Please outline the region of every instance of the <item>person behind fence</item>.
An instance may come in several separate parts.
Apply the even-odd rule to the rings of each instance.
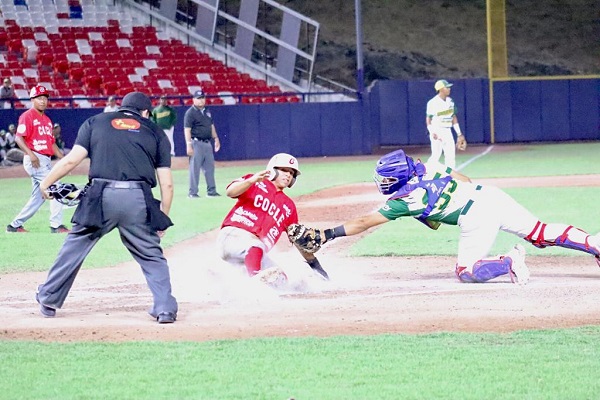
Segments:
[[[18,147],[16,143],[16,131],[17,129],[15,124],[9,124],[7,133],[7,137],[9,149],[19,148]]]
[[[0,129],[0,162],[2,162],[6,159],[6,155],[9,148],[8,147],[8,141],[6,137],[6,132],[3,128],[1,131]]]
[[[117,104],[116,99],[116,97],[111,95],[111,96],[108,97],[106,106],[105,107],[103,111],[107,113],[110,112],[114,112],[118,111],[119,107]]]
[[[3,84],[0,88],[0,108],[12,108],[11,100],[15,99],[15,92],[10,78],[6,78],[3,80]]]
[[[53,155],[60,159],[65,156],[56,144],[52,130],[53,126],[51,119],[45,114],[49,99],[49,93],[45,86],[37,85],[30,90],[30,97],[32,106],[20,116],[15,140],[19,148],[24,152],[23,167],[31,178],[32,184],[32,190],[28,202],[10,224],[6,228],[7,233],[27,233],[27,231],[22,225],[28,220],[39,210],[44,203],[40,187],[40,183],[49,173],[51,169],[51,159]],[[50,233],[66,233],[70,231],[62,222],[63,216],[63,206],[55,201],[50,201]]]
[[[139,92],[129,92],[124,98],[119,111],[112,113],[101,113],[89,118],[81,125],[74,146],[64,159],[60,160],[40,185],[46,199],[51,195],[45,191],[59,179],[65,176],[89,156],[90,161],[89,176],[91,182],[73,215],[73,230],[66,238],[62,247],[43,284],[39,286],[36,296],[43,317],[54,317],[57,309],[62,308],[75,279],[86,257],[101,238],[116,228],[123,244],[140,266],[153,297],[153,304],[148,313],[160,324],[176,322],[178,304],[172,293],[169,267],[161,246],[160,239],[168,228],[173,225],[168,216],[173,196],[173,182],[171,168],[170,144],[164,132],[148,118],[153,105],[149,97]],[[152,190],[159,184],[161,201],[154,198]]]
[[[53,133],[55,140],[56,144],[63,154],[66,154],[65,149],[65,144],[63,139],[62,138],[62,129],[60,124],[56,122],[53,126]]]

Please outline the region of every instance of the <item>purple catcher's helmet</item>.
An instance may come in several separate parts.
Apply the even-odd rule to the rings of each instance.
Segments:
[[[385,195],[394,193],[407,183],[415,174],[415,165],[413,159],[405,155],[404,151],[400,149],[385,155],[378,160],[373,179],[376,183],[380,192]]]

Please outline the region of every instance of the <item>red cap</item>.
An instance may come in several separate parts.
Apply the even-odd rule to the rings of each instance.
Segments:
[[[32,99],[40,96],[44,96],[49,97],[49,93],[45,86],[40,85],[36,85],[38,86],[33,87],[30,92],[30,99]]]

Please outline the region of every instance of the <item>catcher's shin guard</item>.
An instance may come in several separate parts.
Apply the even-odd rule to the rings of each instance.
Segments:
[[[260,271],[264,250],[258,247],[251,247],[248,251],[245,257],[244,262],[247,272],[249,276],[254,276]]]
[[[538,221],[532,232],[524,238],[538,248],[543,248],[549,246],[557,246],[580,251],[593,255],[598,261],[600,258],[600,250],[594,242],[595,238],[583,230],[562,224],[546,224]],[[592,238],[592,243],[589,242]]]
[[[467,267],[461,267],[457,265],[455,271],[459,280],[464,283],[482,283],[502,275],[509,273],[512,261],[510,257],[501,257],[500,259],[488,260],[480,260],[475,263],[472,272],[467,271]]]

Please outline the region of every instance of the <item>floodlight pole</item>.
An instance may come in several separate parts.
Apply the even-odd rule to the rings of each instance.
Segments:
[[[361,99],[364,91],[364,77],[363,54],[362,48],[363,40],[362,23],[361,0],[355,0],[356,41],[357,72],[357,91],[359,99]]]

